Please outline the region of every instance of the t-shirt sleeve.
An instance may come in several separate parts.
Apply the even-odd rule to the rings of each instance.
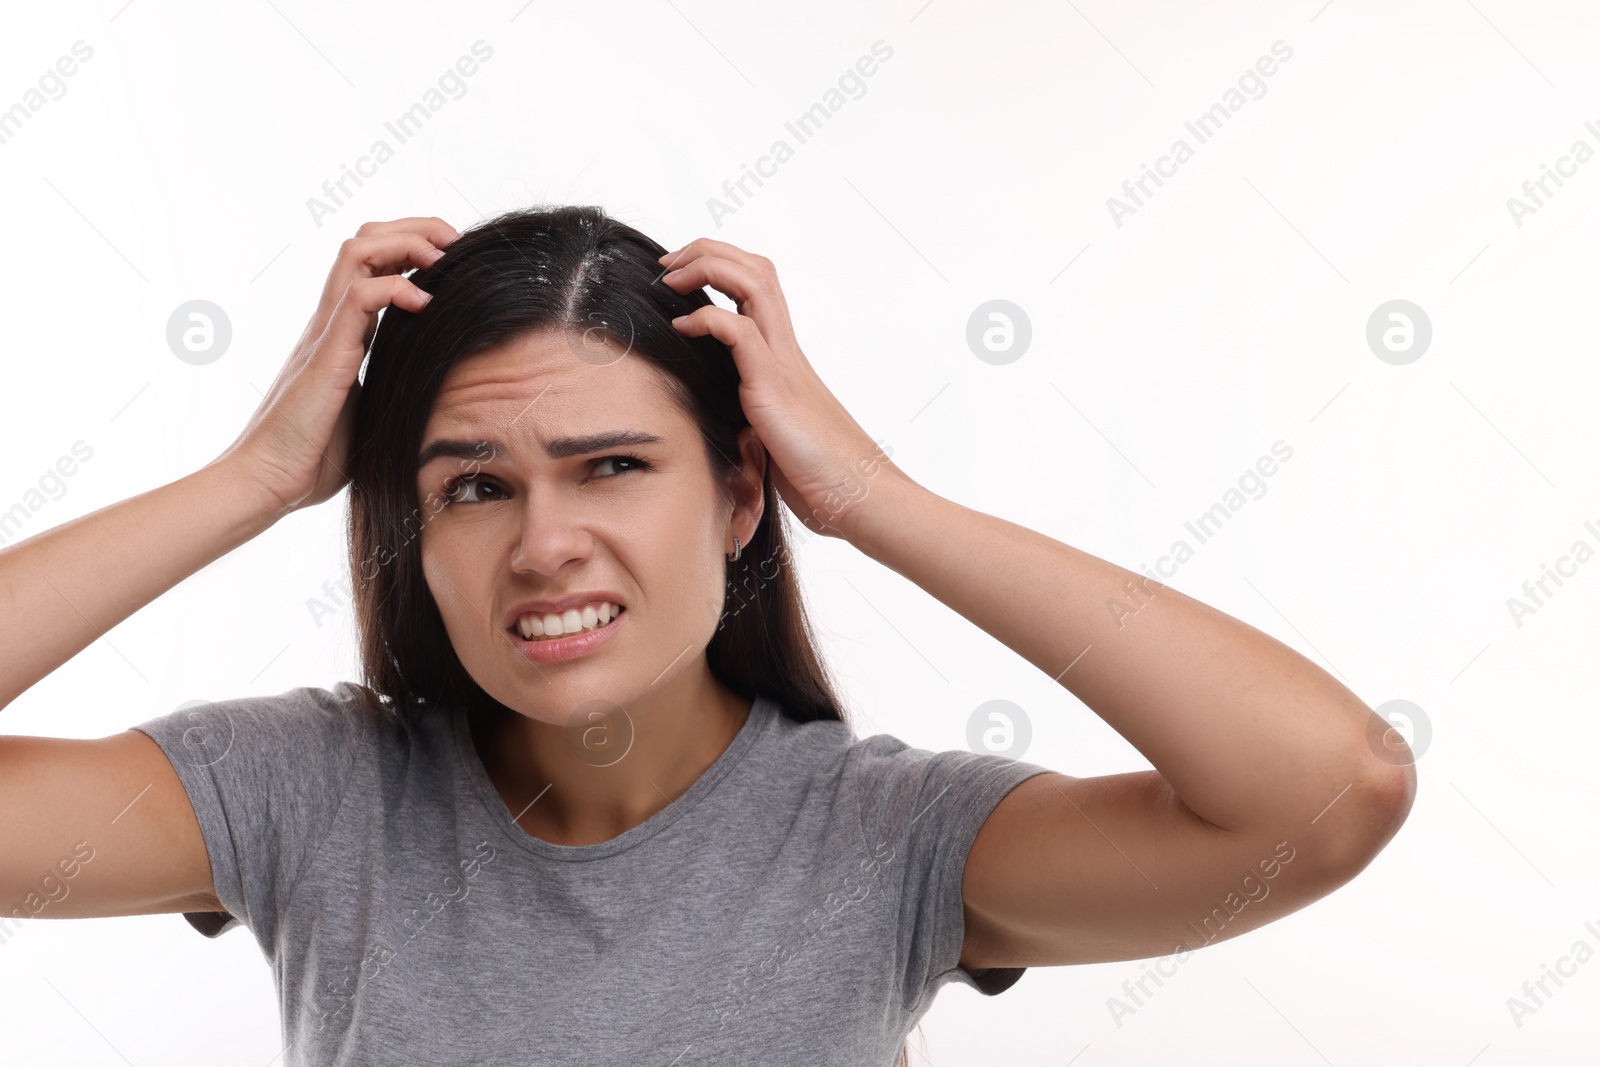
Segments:
[[[965,933],[962,884],[968,852],[984,822],[1007,793],[1026,779],[1051,770],[1043,766],[996,755],[957,750],[936,752],[911,747],[890,735],[879,734],[858,743],[852,755],[853,774],[866,846],[877,856],[895,850],[885,869],[897,873],[888,881],[899,893],[898,973],[903,977],[904,1004],[913,1006],[935,987],[955,980],[991,997],[1015,985],[1027,968],[991,968],[969,971],[958,965]]]
[[[241,924],[252,931],[268,959],[273,957],[277,922],[300,876],[332,825],[356,760],[380,709],[373,691],[342,681],[331,690],[302,686],[277,695],[225,699],[180,709],[132,727],[152,738],[168,757],[191,801],[204,839],[217,896],[227,912],[184,912],[184,917],[201,934],[213,938]]]

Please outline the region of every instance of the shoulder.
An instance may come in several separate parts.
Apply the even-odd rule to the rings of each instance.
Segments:
[[[215,700],[195,700],[151,722],[172,720],[283,719],[305,724],[316,723],[362,725],[370,728],[392,720],[400,714],[393,704],[370,688],[351,681],[339,681],[330,688],[311,686],[294,687],[278,693],[228,697]]]
[[[1049,772],[1045,766],[996,754],[960,749],[933,749],[918,747],[890,734],[876,734],[851,744],[844,766],[845,785],[855,796],[864,829],[870,832],[915,832],[920,835],[952,834],[963,843],[973,835],[999,800],[1025,779]]]
[[[192,765],[206,766],[236,759],[242,746],[250,749],[250,758],[322,758],[350,756],[380,734],[400,726],[402,714],[369,687],[342,680],[331,687],[299,686],[274,694],[239,696],[209,701],[195,701],[132,727],[150,736],[170,755]]]
[[[761,763],[765,776],[786,773],[803,777],[814,777],[836,769],[856,737],[851,725],[838,719],[819,719],[803,720],[793,717],[779,699],[763,694],[756,697],[747,726],[752,735],[740,756],[741,762]]]
[[[894,735],[881,732],[862,737],[852,724],[838,720],[797,721],[781,713],[777,715],[763,745],[767,759],[814,772],[833,772],[862,794],[863,804],[870,804],[892,793],[918,792],[935,781],[942,787],[957,781],[1013,779],[1017,776],[1044,771],[1043,767],[996,754],[978,753],[963,748],[946,750],[918,747]]]
[[[979,754],[963,749],[930,749],[916,746],[892,734],[879,733],[855,741],[849,748],[846,760],[846,772],[868,789],[886,789],[902,783],[998,767],[1016,762],[1000,756]]]

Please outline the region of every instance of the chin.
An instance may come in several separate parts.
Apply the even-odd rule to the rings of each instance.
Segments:
[[[496,698],[507,707],[526,718],[554,726],[572,728],[581,728],[628,715],[620,702],[598,695],[592,687],[580,685],[573,687],[565,686],[558,682],[536,693],[530,693],[525,690],[513,694],[510,699]]]

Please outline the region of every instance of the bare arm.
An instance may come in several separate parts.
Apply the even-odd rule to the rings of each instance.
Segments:
[[[1219,833],[1272,842],[1294,832],[1308,848],[1364,863],[1395,831],[1394,809],[1409,796],[1411,767],[1381,758],[1368,742],[1385,724],[1354,694],[1307,658],[1252,626],[1166,586],[1025,527],[964,507],[892,472],[870,488],[850,527],[852,541],[868,555],[909,578],[1067,688],[1148,758],[1184,806]]]
[[[279,515],[247,473],[222,459],[178,480],[75,519],[0,550],[0,632],[8,635],[0,665],[0,709],[7,705],[105,633],[175,585],[271,526]]]
[[[349,481],[344,472],[359,389],[357,374],[379,311],[392,303],[414,312],[424,308],[428,296],[401,272],[434,262],[457,233],[437,217],[367,224],[342,245],[316,311],[260,408],[230,449],[195,473],[0,549],[0,710],[114,626],[187,577],[273,525],[283,514],[330,499]],[[0,936],[14,919],[88,917],[221,909],[201,829],[177,771],[155,741],[136,730],[86,740],[0,735]]]
[[[271,526],[283,514],[329,499],[349,481],[344,469],[359,390],[357,374],[379,311],[392,302],[418,312],[429,297],[400,272],[434,262],[458,233],[440,218],[416,218],[365,224],[342,246],[309,323],[262,404],[236,441],[217,459],[192,475],[41,533],[0,552],[0,630],[8,639],[0,654],[0,709],[97,638],[172,586]]]
[[[127,729],[109,738],[71,739],[0,734],[0,930],[23,918],[65,918],[184,911],[221,911],[198,821],[175,771],[153,739]],[[8,635],[0,660],[0,706],[8,704],[122,620],[185,578],[270,526],[277,517],[245,470],[220,460],[174,482],[79,517],[0,551],[0,632]]]
[[[1240,933],[1310,904],[1360,872],[1398,831],[1416,791],[1412,761],[1380,752],[1374,743],[1387,725],[1349,690],[1297,652],[1247,624],[1164,585],[1016,524],[960,506],[891,471],[870,489],[849,530],[853,544],[924,588],[1066,687],[1147,757],[1156,770],[1089,778],[1047,773],[1023,783],[1000,802],[973,843],[962,884],[967,929],[962,962],[970,966],[1053,965],[1144,958]],[[1263,898],[1241,921],[1228,921],[1252,892]]]
[[[800,349],[772,261],[716,239],[699,238],[659,259],[676,268],[661,280],[681,293],[708,283],[738,301],[739,313],[707,304],[673,323],[686,336],[712,335],[730,347],[739,371],[741,400],[783,500],[810,530],[841,538],[912,581],[1068,689],[1153,763],[1154,770],[1081,779],[1047,772],[1019,784],[996,805],[971,846],[963,875],[964,967],[1013,967],[1137,959],[1172,950],[1220,900],[1231,906],[1271,878],[1275,901],[1227,928],[1231,934],[1305,906],[1357,874],[1399,830],[1416,793],[1416,773],[1405,745],[1389,745],[1387,725],[1354,694],[1305,657],[1253,627],[1163,585],[1032,530],[938,497],[893,465],[825,385]],[[760,521],[760,508],[750,508],[742,521]]]

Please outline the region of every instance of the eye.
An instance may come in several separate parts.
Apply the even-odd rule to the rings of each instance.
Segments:
[[[441,495],[448,504],[452,505],[494,502],[505,499],[505,491],[497,482],[482,475],[470,475],[454,478],[442,488]],[[598,471],[608,464],[614,469],[620,464],[623,468],[615,473],[598,475],[602,480],[616,477],[624,473],[649,471],[654,469],[652,464],[641,457],[630,454],[613,454],[593,460],[590,466]],[[461,496],[462,491],[469,488],[474,495],[470,497]]]
[[[441,494],[448,504],[485,502],[481,499],[462,499],[457,495],[463,487],[470,486],[476,491],[481,491],[480,483],[497,494],[503,492],[497,484],[480,475],[472,475],[453,479],[442,489]],[[490,500],[500,499],[500,496],[490,495]]]
[[[621,473],[626,473],[627,470],[646,471],[653,469],[652,464],[640,457],[629,454],[617,454],[600,458],[593,462],[596,468],[608,463],[620,463],[631,464]],[[617,475],[609,475],[605,477],[614,477]]]

